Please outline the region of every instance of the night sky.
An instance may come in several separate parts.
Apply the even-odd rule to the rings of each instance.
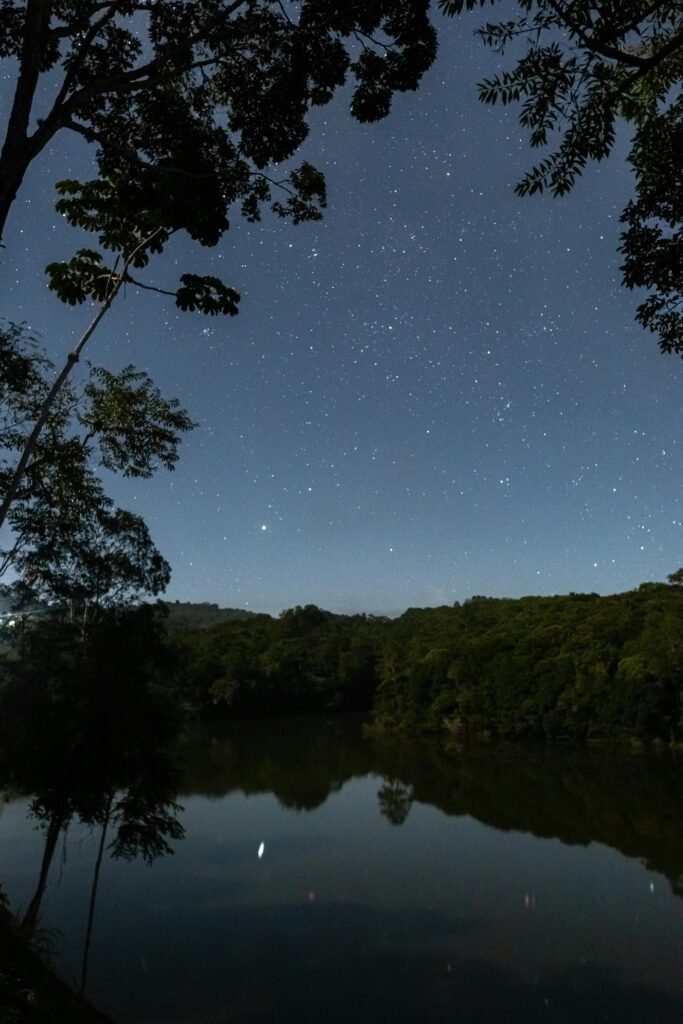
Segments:
[[[633,321],[637,298],[619,285],[619,214],[631,192],[625,134],[608,162],[590,167],[569,197],[518,199],[512,185],[534,161],[514,109],[485,108],[477,99],[476,82],[500,66],[471,34],[482,14],[448,21],[435,14],[441,54],[417,93],[397,97],[389,120],[365,127],[349,118],[343,97],[315,114],[309,141],[297,156],[317,164],[327,175],[329,205],[323,222],[295,227],[267,216],[259,226],[238,221],[215,250],[200,250],[186,238],[174,240],[146,279],[169,287],[183,270],[218,274],[243,295],[239,317],[219,320],[177,311],[171,299],[128,289],[90,344],[89,359],[114,370],[132,361],[187,407],[199,426],[186,440],[177,469],[148,481],[109,481],[117,502],[143,515],[174,573],[167,597],[273,612],[310,601],[335,611],[395,614],[410,606],[448,604],[475,594],[514,596],[578,591],[617,592],[665,577],[683,563],[683,448],[679,442],[681,358],[660,355],[655,339]],[[65,226],[53,209],[55,179],[89,174],[83,141],[61,136],[32,168],[7,225],[0,289],[4,317],[27,321],[59,362],[89,321],[91,309],[63,307],[46,289],[44,265],[94,241]]]

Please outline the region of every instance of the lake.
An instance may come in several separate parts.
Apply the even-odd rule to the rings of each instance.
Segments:
[[[678,1024],[683,1020],[683,816],[681,763],[668,751],[650,754],[545,746],[367,737],[360,720],[339,718],[236,723],[193,728],[175,756],[182,764],[176,799],[184,838],[167,839],[174,852],[147,863],[143,857],[102,858],[94,904],[90,904],[102,828],[73,820],[57,842],[39,912],[38,941],[51,948],[58,973],[78,988],[87,950],[85,993],[120,1024],[286,1024],[290,1022],[449,1022],[505,1024],[600,1022]],[[8,796],[0,814],[0,880],[15,913],[25,912],[36,889],[46,830],[27,815],[29,800]],[[104,847],[117,832],[112,817]]]

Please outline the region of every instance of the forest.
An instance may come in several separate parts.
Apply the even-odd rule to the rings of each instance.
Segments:
[[[397,619],[336,615],[311,606],[284,611],[277,620],[265,615],[178,634],[173,646],[180,670],[182,700],[195,712],[234,715],[330,710],[371,710],[375,728],[583,740],[639,740],[680,741],[682,734],[683,661],[682,656],[683,591],[677,585],[647,583],[635,591],[604,597],[595,594],[497,599],[476,596],[452,607],[410,609]]]
[[[179,723],[196,718],[232,718],[309,713],[363,712],[371,715],[372,729],[413,733],[426,731],[493,737],[541,737],[553,740],[680,743],[683,738],[683,588],[675,584],[644,583],[636,590],[609,596],[591,594],[503,599],[476,596],[452,606],[408,610],[396,619],[364,615],[337,615],[309,604],[284,611],[279,617],[228,610],[222,620],[216,606],[145,605],[103,613],[84,637],[65,611],[33,619],[30,628],[5,629],[4,667],[7,681],[0,695],[1,710],[8,720],[35,716],[34,697],[40,705],[40,717],[51,720],[86,692],[99,718],[116,711],[123,730],[150,702]]]

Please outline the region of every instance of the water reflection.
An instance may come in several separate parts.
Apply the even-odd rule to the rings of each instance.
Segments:
[[[219,798],[238,791],[245,794],[272,793],[284,807],[305,812],[321,806],[350,779],[378,775],[378,809],[394,825],[404,824],[415,802],[430,805],[450,816],[471,816],[502,831],[517,831],[570,844],[603,843],[665,875],[678,896],[683,895],[683,764],[672,751],[636,752],[604,747],[573,747],[554,744],[474,743],[365,734],[361,719],[350,718],[231,723],[190,732],[184,747],[182,789],[184,795],[199,794]]]
[[[383,783],[378,792],[379,811],[386,817],[389,822],[395,825],[402,825],[409,814],[414,798],[414,793],[412,785],[407,785],[398,778],[389,778]]]
[[[15,740],[15,754],[30,775],[33,811],[44,830],[39,883],[24,915],[39,919],[54,853],[53,836],[83,823],[97,834],[88,854],[90,897],[78,921],[81,985],[89,971],[91,996],[122,1023],[213,1024],[226,1020],[279,1024],[309,1019],[345,1023],[448,1021],[570,1024],[578,1021],[674,1024],[683,1019],[683,995],[675,953],[683,931],[681,906],[636,860],[661,873],[680,896],[683,867],[683,822],[679,763],[670,753],[637,756],[606,750],[459,744],[365,735],[359,719],[285,720],[193,727],[174,751],[172,720],[162,713],[154,687],[144,687],[139,699],[139,724],[118,722],[111,706],[101,715],[96,698],[81,694],[80,725],[65,723],[61,741],[42,751],[39,772],[25,740]],[[173,846],[185,827],[188,833],[172,862],[149,872],[119,862],[128,858],[153,859]],[[60,922],[67,951],[64,974],[76,977],[75,927]],[[96,901],[99,956],[89,957]],[[5,853],[12,897],[12,859]],[[119,861],[102,871],[108,852]],[[15,766],[12,782],[19,789],[20,773]]]
[[[98,888],[105,852],[115,859],[131,860],[139,856],[149,863],[172,850],[171,844],[185,835],[178,816],[181,809],[175,800],[178,784],[175,747],[178,719],[168,694],[154,683],[153,673],[142,670],[125,673],[125,651],[136,653],[136,642],[150,638],[146,629],[137,637],[131,619],[109,622],[94,650],[101,656],[93,659],[85,647],[82,658],[64,660],[59,656],[65,645],[63,624],[46,623],[45,628],[26,638],[22,662],[6,661],[4,685],[0,691],[0,784],[7,800],[25,794],[30,798],[29,814],[44,838],[34,891],[18,921],[22,932],[29,937],[39,928],[41,910],[58,844],[73,825],[85,826],[98,836],[88,904],[79,988],[85,989]],[[108,645],[114,646],[116,657],[101,661]]]
[[[250,795],[269,792],[274,794],[283,807],[297,811],[312,811],[319,807],[349,779],[366,775],[372,770],[371,750],[362,735],[362,719],[354,715],[327,719],[318,717],[248,721],[201,726],[188,730],[182,752],[182,792],[219,798],[235,791]]]

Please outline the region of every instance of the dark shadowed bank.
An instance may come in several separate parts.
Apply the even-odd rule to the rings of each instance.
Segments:
[[[4,1024],[113,1024],[112,1019],[96,1009],[83,998],[77,995],[53,973],[46,962],[23,938],[14,920],[5,907],[0,906],[0,1018]]]
[[[172,746],[180,721],[170,689],[164,683],[166,667],[172,667],[152,609],[114,612],[93,622],[84,636],[79,624],[51,613],[12,628],[16,642],[5,647],[0,665],[0,786],[8,793],[28,797],[30,814],[43,839],[32,895],[13,920],[3,907],[0,917],[0,1021],[4,1024],[109,1021],[56,979],[36,951],[43,949],[42,907],[60,840],[75,821],[83,823],[98,837],[98,854],[90,882],[89,911],[77,991],[86,992],[89,952],[102,860],[111,857],[129,861],[139,856],[148,862],[170,851],[169,843],[183,837],[174,799],[177,787]]]

